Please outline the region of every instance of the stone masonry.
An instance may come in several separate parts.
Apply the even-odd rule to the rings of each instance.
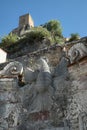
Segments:
[[[80,41],[74,44],[67,44],[64,46],[56,46],[56,45],[49,48],[45,48],[45,49],[30,53],[26,55],[19,57],[14,58],[3,64],[0,64],[0,130],[86,130],[87,128],[87,72],[87,46],[86,40],[84,41]]]

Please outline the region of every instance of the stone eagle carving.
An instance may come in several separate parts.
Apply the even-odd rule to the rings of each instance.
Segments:
[[[48,88],[51,84],[52,79],[51,78],[51,73],[49,67],[49,66],[46,61],[46,60],[42,58],[41,57],[38,61],[40,69],[40,71],[37,77],[36,86],[37,90],[40,92],[45,91],[47,88],[48,90]]]
[[[25,68],[24,69],[23,74],[25,82],[30,83],[31,83],[36,80],[38,73],[39,73],[38,70],[32,70],[31,68],[27,67]]]
[[[46,61],[45,59],[41,58],[38,60],[39,72],[40,73],[38,73],[36,81],[34,85],[35,85],[34,88],[34,94],[32,95],[36,95],[35,96],[29,108],[30,113],[38,112],[43,111],[48,111],[51,107],[52,101],[51,97],[53,90],[51,86],[52,78],[51,80],[51,75],[50,71],[49,66]]]

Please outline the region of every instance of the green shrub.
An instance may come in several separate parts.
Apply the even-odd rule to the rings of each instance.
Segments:
[[[57,36],[54,37],[54,42],[58,44],[63,44],[64,43],[64,39]]]
[[[59,44],[63,43],[63,38],[62,31],[62,27],[59,21],[55,20],[52,20],[48,22],[43,25],[43,28],[45,28],[51,33],[51,37],[52,37],[54,43],[59,43]]]
[[[80,35],[77,33],[72,33],[70,39],[69,40],[70,42],[73,41],[80,39]]]
[[[33,28],[27,33],[26,33],[24,38],[22,39],[24,39],[30,43],[33,43],[41,41],[45,39],[49,39],[51,42],[52,38],[51,40],[51,35],[49,31],[47,31],[47,29],[40,27],[35,27],[37,28]]]
[[[44,24],[43,26],[45,29],[46,27],[48,31],[50,31],[53,36],[58,35],[56,36],[62,37],[62,27],[59,21],[55,20],[50,20],[50,21]]]
[[[17,42],[19,38],[16,34],[14,34],[10,33],[9,35],[5,36],[1,39],[1,45],[0,46],[4,47],[2,46],[8,46],[12,44]]]

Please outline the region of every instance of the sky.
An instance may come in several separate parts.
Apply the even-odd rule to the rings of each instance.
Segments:
[[[32,17],[34,21],[36,27],[47,22],[51,20],[59,20],[63,29],[63,36],[66,37],[70,37],[70,34],[73,33],[77,33],[82,37],[87,36],[87,0],[0,0],[0,38],[1,38],[6,35],[10,32],[15,28],[18,27],[19,20],[19,16],[29,13]]]

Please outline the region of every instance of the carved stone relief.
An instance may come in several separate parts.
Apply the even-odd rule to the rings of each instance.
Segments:
[[[87,47],[82,43],[77,43],[79,44],[75,44],[69,49],[68,54],[69,59],[70,57],[70,62],[73,63],[79,60],[85,56],[87,56]]]

